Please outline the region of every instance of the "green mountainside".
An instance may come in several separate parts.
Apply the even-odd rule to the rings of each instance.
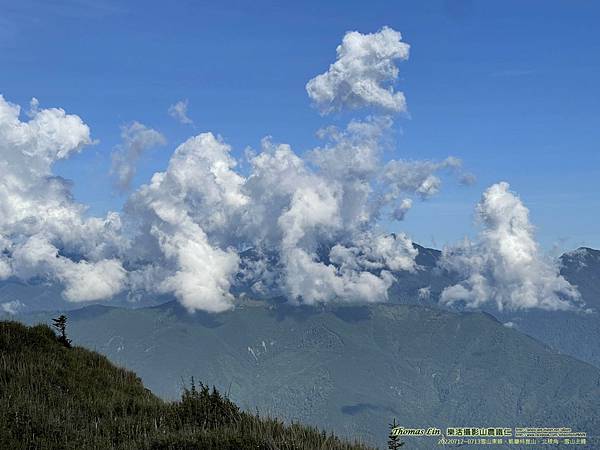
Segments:
[[[13,450],[24,449],[221,449],[307,449],[367,450],[364,446],[350,444],[312,428],[296,425],[285,425],[280,421],[260,418],[241,411],[235,404],[202,384],[185,389],[180,401],[167,403],[151,393],[134,373],[115,367],[103,356],[80,347],[66,348],[47,325],[40,325],[30,328],[15,322],[0,322],[0,448]]]
[[[234,310],[217,315],[201,313],[189,314],[176,302],[138,310],[92,306],[69,313],[70,333],[75,343],[97,350],[119,364],[134,370],[152,390],[165,398],[176,399],[183,381],[193,375],[227,393],[241,408],[331,429],[343,437],[355,437],[384,449],[390,422],[394,419],[406,427],[432,427],[467,426],[472,427],[565,426],[594,435],[600,427],[600,369],[557,352],[536,340],[502,324],[487,313],[458,313],[416,305],[384,304],[365,306],[294,307],[248,301]],[[427,438],[407,438],[407,448],[434,448],[437,443]],[[30,323],[51,318],[49,313],[21,317]]]

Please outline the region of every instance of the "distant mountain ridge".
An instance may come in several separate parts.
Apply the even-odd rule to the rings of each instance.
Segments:
[[[600,367],[600,251],[585,247],[581,247],[576,250],[565,253],[559,258],[560,274],[578,289],[586,305],[586,311],[548,311],[536,309],[516,311],[499,311],[493,306],[484,306],[482,310],[489,313],[508,326],[512,326],[529,335],[549,345],[559,351]],[[426,269],[418,272],[414,277],[407,273],[398,274],[398,284],[391,289],[397,291],[393,300],[404,303],[421,304],[448,309],[438,303],[441,292],[445,287],[453,284],[457,281],[454,275],[438,268],[437,263],[442,253],[432,249],[424,249],[419,251],[427,255],[427,259],[423,258],[420,266]],[[418,294],[419,288],[428,288],[428,298],[420,298]]]
[[[576,286],[580,292],[588,307],[600,309],[600,250],[597,250],[585,247],[581,247],[576,250],[564,254],[560,257],[561,269],[561,274],[571,283]]]
[[[559,312],[538,310],[520,311],[498,311],[492,305],[482,308],[502,322],[536,338],[546,343],[559,351],[600,367],[600,251],[584,247],[563,254],[559,259],[561,274],[571,283],[577,287],[590,312]],[[459,281],[455,275],[437,266],[442,254],[439,250],[424,247],[414,244],[418,252],[416,259],[419,268],[413,272],[402,271],[394,273],[396,280],[389,292],[389,302],[394,303],[423,305],[445,309],[450,309],[439,303],[439,297],[444,288]],[[39,282],[28,284],[12,279],[0,283],[0,317],[2,313],[1,305],[13,302],[8,309],[24,313],[37,310],[63,310],[76,309],[82,305],[65,302],[60,296],[60,290],[56,285]],[[171,296],[141,296],[134,301],[123,294],[105,304],[117,306],[138,307],[157,305],[174,300]],[[239,299],[238,304],[242,304],[257,296],[249,291],[249,287],[241,283],[236,286],[235,293]],[[284,298],[275,299],[264,298],[263,302],[272,303],[286,302]],[[253,250],[249,249],[244,254],[251,257]],[[9,311],[4,310],[4,317],[10,317]]]
[[[419,305],[383,304],[364,306],[340,306],[300,307],[252,302],[218,315],[199,312],[191,315],[178,303],[172,302],[137,310],[96,306],[69,313],[71,335],[75,342],[103,353],[113,361],[136,371],[150,388],[164,397],[173,398],[180,391],[182,381],[193,375],[227,392],[241,407],[333,429],[342,436],[355,436],[382,447],[385,443],[389,423],[394,417],[405,426],[567,426],[592,434],[600,425],[600,369],[556,352],[533,339],[504,325],[487,313],[468,312],[458,313]],[[21,319],[30,323],[49,320],[50,314],[38,313],[25,316]],[[436,445],[432,441],[412,439],[409,448],[431,448]]]

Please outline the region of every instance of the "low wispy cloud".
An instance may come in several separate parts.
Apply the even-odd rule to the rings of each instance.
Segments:
[[[476,183],[477,179],[475,175],[469,172],[465,172],[460,175],[459,180],[460,183],[465,186],[470,186]]]
[[[168,114],[183,124],[193,124],[193,121],[187,116],[188,101],[186,98],[185,100],[181,100],[170,106],[168,110]]]
[[[0,308],[3,312],[11,315],[15,315],[22,311],[25,306],[25,304],[18,300],[11,300],[13,301],[5,302],[0,304]]]
[[[111,174],[115,179],[115,186],[122,192],[129,190],[136,171],[137,163],[141,156],[145,151],[157,146],[166,145],[166,139],[161,133],[138,122],[134,122],[121,128],[121,133],[122,143],[112,152],[112,161]]]

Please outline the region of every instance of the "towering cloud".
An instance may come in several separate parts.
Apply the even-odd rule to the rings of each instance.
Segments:
[[[393,281],[392,271],[414,269],[416,252],[407,236],[386,236],[372,232],[381,202],[378,194],[357,196],[352,189],[347,190],[332,173],[314,171],[287,145],[264,140],[261,153],[250,157],[250,175],[245,178],[235,172],[236,162],[230,157],[230,147],[209,132],[186,141],[176,150],[167,170],[154,175],[151,182],[132,195],[126,207],[126,221],[138,223],[136,242],[132,247],[132,257],[141,264],[133,268],[132,279],[146,283],[144,289],[172,293],[190,310],[201,309],[216,312],[232,307],[231,287],[240,276],[259,295],[286,295],[293,302],[309,303],[332,301],[381,301],[387,299],[387,291]],[[376,178],[380,162],[374,162],[374,167],[362,170],[355,165],[367,189]],[[337,146],[319,152],[338,151]],[[362,217],[367,209],[375,215]],[[153,271],[151,278],[143,275],[149,270]],[[252,253],[244,252],[244,248],[253,248]]]
[[[239,257],[234,249],[220,249],[226,246],[233,214],[248,201],[240,189],[244,179],[233,171],[236,163],[229,155],[230,148],[210,133],[205,133],[188,140],[177,148],[166,171],[153,176],[150,184],[142,186],[130,199],[126,209],[130,221],[141,223],[137,239],[140,244],[133,247],[143,249],[135,255],[149,264],[159,263],[164,269],[164,278],[156,280],[157,285],[145,287],[164,292],[173,292],[188,310],[202,309],[213,312],[219,312],[231,307],[232,296],[229,292],[231,282],[238,268]]]
[[[381,160],[381,148],[387,128],[392,124],[388,117],[363,121],[354,121],[344,130],[330,128],[319,134],[328,140],[325,145],[310,152],[309,159],[317,169],[313,169],[287,145],[263,141],[262,152],[251,158],[251,172],[244,185],[244,189],[250,199],[241,216],[243,222],[240,240],[259,250],[259,255],[276,254],[267,264],[242,264],[249,268],[258,268],[254,274],[246,274],[253,285],[262,292],[266,289],[284,294],[292,301],[307,303],[327,301],[382,301],[387,299],[387,291],[394,279],[392,272],[400,270],[414,270],[416,252],[406,235],[386,236],[376,229],[380,219],[386,211],[396,206],[397,196],[389,181],[380,177],[387,164]],[[409,183],[397,190],[404,195],[418,195],[419,184]],[[432,173],[439,168],[432,164]]]
[[[0,259],[0,277],[6,278],[12,275],[27,279],[36,276],[49,278],[65,284],[65,297],[72,301],[96,300],[113,296],[123,288],[125,279],[124,270],[116,256],[124,244],[120,231],[121,224],[118,215],[109,213],[106,218],[84,218],[85,207],[72,202],[69,182],[51,173],[54,161],[67,158],[91,143],[89,129],[78,116],[68,115],[61,109],[38,109],[38,102],[33,99],[29,122],[19,120],[20,107],[9,103],[0,96],[0,245],[2,252]],[[64,255],[73,255],[72,259]]]
[[[462,283],[446,288],[442,293],[441,301],[451,304],[462,300],[469,307],[479,307],[487,303],[494,303],[499,310],[507,309],[512,310],[535,308],[551,310],[561,310],[577,308],[579,301],[579,293],[559,273],[557,265],[546,260],[539,253],[538,246],[534,238],[534,230],[529,220],[529,212],[518,197],[510,191],[508,183],[502,182],[488,188],[477,206],[476,213],[482,229],[477,242],[466,241],[457,247],[445,249],[442,263],[444,267],[461,275],[463,279]]]
[[[208,131],[191,138],[175,149],[167,168],[129,195],[123,213],[110,213],[104,218],[85,218],[85,207],[72,201],[69,182],[52,175],[52,164],[91,144],[88,127],[79,118],[57,109],[40,110],[34,102],[29,122],[20,122],[18,107],[0,100],[0,277],[45,277],[63,285],[65,298],[74,302],[108,298],[125,288],[134,293],[172,293],[188,310],[223,311],[234,306],[233,288],[262,296],[284,296],[292,303],[385,301],[397,271],[415,271],[417,251],[404,233],[387,234],[380,223],[403,219],[416,199],[426,199],[439,192],[442,172],[462,177],[461,161],[451,157],[441,161],[384,159],[384,150],[395,151],[389,135],[394,122],[390,114],[355,118],[344,127],[326,127],[318,132],[323,144],[301,157],[288,145],[264,138],[259,152],[247,152],[247,169],[243,176],[228,144]],[[365,106],[391,113],[405,110],[404,95],[393,88],[398,72],[393,62],[408,58],[408,47],[395,30],[385,28],[374,34],[347,33],[338,49],[338,60],[306,86],[310,96],[324,112]],[[165,142],[162,134],[136,122],[122,129],[123,142],[113,155],[112,171],[121,190],[129,188],[137,160],[146,149]],[[170,113],[186,123],[184,101],[172,106]]]
[[[394,112],[402,112],[406,110],[406,102],[403,92],[395,92],[391,85],[398,77],[398,70],[394,61],[409,59],[409,45],[401,41],[402,37],[400,33],[385,26],[378,33],[362,34],[356,31],[346,33],[341,44],[337,48],[337,59],[326,72],[315,77],[307,83],[306,88],[309,96],[324,114],[346,108],[352,109],[367,106],[380,108]]]

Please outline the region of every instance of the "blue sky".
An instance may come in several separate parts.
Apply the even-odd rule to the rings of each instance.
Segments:
[[[75,199],[89,205],[92,215],[120,208],[126,197],[115,192],[109,177],[111,151],[120,140],[120,125],[136,120],[163,132],[169,143],[143,155],[133,187],[147,181],[153,172],[164,169],[173,149],[186,138],[202,131],[218,132],[241,156],[247,145],[257,148],[262,137],[270,134],[275,141],[290,143],[299,154],[318,143],[313,133],[321,126],[348,119],[343,115],[323,118],[310,104],[304,86],[309,79],[326,70],[335,57],[335,49],[346,31],[375,32],[385,24],[401,32],[411,47],[410,60],[400,63],[399,89],[406,94],[409,116],[396,121],[395,157],[440,159],[450,155],[459,156],[478,181],[468,188],[446,179],[441,195],[414,206],[403,223],[392,227],[404,230],[418,242],[439,247],[472,233],[473,207],[486,187],[500,180],[508,181],[530,210],[541,243],[547,250],[585,245],[600,248],[600,153],[597,148],[600,142],[600,29],[600,3],[577,1],[483,2],[455,1],[425,2],[260,2],[147,2],[69,1],[45,2],[0,0],[0,92],[11,102],[27,106],[31,97],[37,97],[42,107],[57,106],[82,117],[99,143],[56,167],[56,172],[73,181]],[[188,113],[196,125],[181,125],[167,114],[168,106],[182,99],[189,99]]]

